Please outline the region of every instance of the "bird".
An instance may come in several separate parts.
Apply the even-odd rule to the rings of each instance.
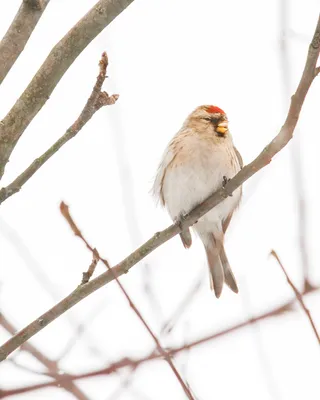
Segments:
[[[167,210],[174,223],[179,221],[196,206],[202,202],[238,173],[243,166],[242,157],[234,145],[229,129],[227,115],[221,108],[211,105],[201,105],[188,115],[181,128],[169,143],[164,152],[154,180],[152,191],[154,195]],[[221,295],[224,283],[234,292],[238,294],[238,286],[227,257],[224,246],[224,238],[234,212],[238,208],[242,195],[242,189],[240,185],[234,192],[198,220],[192,227],[203,243],[209,268],[210,286],[218,299]],[[185,248],[189,248],[192,244],[192,237],[189,227],[180,233],[181,240]]]

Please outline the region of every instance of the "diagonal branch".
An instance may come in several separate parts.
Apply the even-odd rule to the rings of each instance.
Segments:
[[[41,0],[34,1],[36,0],[30,1],[24,0],[21,5],[14,19],[0,43],[0,84],[1,84],[23,50],[45,9],[50,0],[40,1]]]
[[[79,55],[102,30],[110,23],[128,6],[134,1],[132,0],[100,0],[94,6],[56,45],[52,50],[30,83],[10,111],[0,123],[0,179],[2,178],[6,164],[14,148],[20,137],[33,119],[41,109],[49,98],[55,87],[68,69]]]
[[[272,250],[270,254],[275,258],[283,272],[286,278],[288,283],[291,287],[297,299],[309,320],[311,326],[319,344],[320,344],[320,337],[313,320],[310,312],[306,306],[303,299],[302,295],[296,287],[291,280],[284,267],[277,253],[273,250]]]
[[[0,192],[0,204],[8,198],[20,190],[23,185],[41,168],[43,164],[47,161],[65,144],[74,137],[101,107],[114,104],[120,95],[115,94],[110,96],[105,92],[101,92],[102,86],[106,78],[106,74],[108,63],[107,54],[104,52],[99,63],[100,71],[91,94],[85,106],[77,119],[68,129],[64,135],[60,138],[42,155],[31,163],[29,167],[23,172],[12,182],[8,186],[1,189]]]
[[[24,328],[0,347],[0,361],[5,359],[8,355],[54,320],[72,307],[86,297],[111,281],[125,273],[136,264],[161,245],[169,240],[188,227],[192,225],[202,216],[222,201],[236,189],[258,171],[270,163],[272,159],[291,139],[298,120],[301,109],[308,91],[316,75],[316,65],[320,49],[320,16],[315,31],[312,41],[310,45],[304,70],[296,92],[293,96],[286,120],[279,133],[264,149],[255,160],[246,166],[234,177],[202,203],[196,207],[180,221],[155,235],[111,270],[107,271],[88,283],[77,288],[65,298],[41,316]]]
[[[183,380],[181,376],[167,352],[162,347],[159,340],[146,321],[121,283],[115,275],[114,277],[121,291],[127,300],[130,306],[149,334],[152,338],[156,345],[156,350],[162,355],[169,365],[189,400],[195,400],[189,388]],[[60,207],[61,212],[64,217],[68,223],[74,234],[80,238],[84,243],[88,249],[92,252],[93,256],[98,258],[104,264],[108,271],[112,272],[113,271],[108,262],[108,261],[101,257],[97,249],[92,247],[85,238],[80,230],[71,216],[69,211],[69,207],[63,202],[61,202]]]
[[[296,300],[295,298],[269,311],[220,331],[203,337],[195,341],[176,347],[167,349],[167,351],[170,356],[174,356],[186,350],[199,346],[217,339],[235,332],[251,325],[267,319],[281,316],[290,311]],[[59,377],[59,383],[66,381],[73,381],[90,378],[103,375],[110,375],[128,367],[134,370],[139,366],[147,362],[162,359],[161,355],[153,351],[147,355],[138,359],[124,358],[113,363],[108,366],[98,370],[86,372],[75,375],[63,375]],[[55,386],[55,382],[47,382],[13,389],[0,391],[0,397],[3,398],[15,395]],[[319,290],[319,287],[306,289],[302,294],[305,295],[313,293]]]
[[[40,351],[30,343],[24,343],[21,347],[21,349],[29,353],[42,364],[46,367],[49,372],[51,377],[58,380],[61,375],[59,367],[57,362],[51,360],[47,357]],[[88,398],[73,382],[69,380],[68,382],[59,383],[56,381],[52,381],[56,385],[60,384],[64,389],[71,393],[76,398],[80,400],[88,400]],[[0,314],[0,324],[6,331],[12,335],[16,332],[16,328],[12,324],[10,321],[9,322],[1,312]],[[0,398],[2,396],[0,390]]]

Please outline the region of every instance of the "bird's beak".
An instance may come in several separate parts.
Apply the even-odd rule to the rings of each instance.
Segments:
[[[228,130],[228,121],[224,121],[224,122],[219,123],[216,128],[216,132],[220,133],[221,134],[225,134]]]

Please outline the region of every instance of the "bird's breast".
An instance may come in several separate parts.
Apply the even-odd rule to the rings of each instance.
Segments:
[[[181,214],[189,211],[196,205],[204,200],[217,189],[221,187],[224,177],[231,178],[240,170],[240,166],[234,151],[232,142],[228,145],[218,146],[206,141],[195,140],[195,138],[188,139],[172,144],[171,149],[173,156],[171,163],[167,167],[163,182],[162,192],[165,203],[172,218],[175,218]],[[218,205],[217,210],[218,214],[224,214],[235,208],[238,203],[241,193],[238,189],[233,196],[227,199]]]

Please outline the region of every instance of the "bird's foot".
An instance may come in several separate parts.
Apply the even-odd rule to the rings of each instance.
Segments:
[[[181,213],[175,220],[175,224],[182,230],[180,231],[183,231],[183,227],[185,219],[186,219],[186,215]]]
[[[225,188],[227,183],[232,179],[225,177],[227,176],[223,176],[223,178],[222,187]],[[234,195],[231,193],[227,193],[228,196],[232,197]]]

